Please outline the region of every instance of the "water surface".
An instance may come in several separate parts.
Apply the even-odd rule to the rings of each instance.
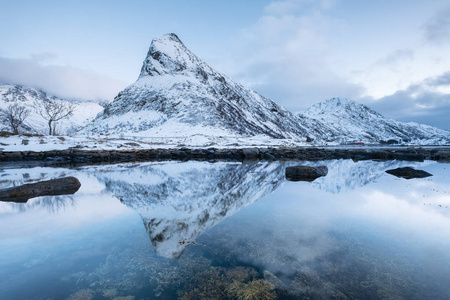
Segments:
[[[6,168],[1,171],[0,188],[66,176],[76,176],[83,186],[72,196],[50,196],[31,199],[26,204],[0,203],[0,299],[246,299],[258,298],[275,299],[363,299],[448,299],[450,271],[450,186],[448,182],[450,165],[432,162],[416,163],[391,161],[387,162],[337,160],[321,162],[279,162],[250,164],[195,162],[161,162],[66,168]],[[327,165],[329,174],[312,182],[287,182],[284,177],[285,167],[294,165]],[[407,180],[386,174],[384,170],[410,165],[431,173],[433,177]]]

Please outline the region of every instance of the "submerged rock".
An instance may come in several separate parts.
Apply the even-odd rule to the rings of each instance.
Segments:
[[[50,196],[65,195],[74,194],[80,188],[81,184],[77,178],[73,177],[65,177],[56,179],[38,182],[37,183],[27,184],[21,186],[10,188],[4,190],[0,190],[0,201],[10,202],[25,203],[31,198],[42,196]]]
[[[404,168],[391,169],[386,171],[386,173],[399,177],[407,179],[418,178],[423,178],[428,177],[433,175],[425,171],[421,170],[417,170],[410,167],[402,167]]]
[[[276,288],[280,289],[284,289],[285,287],[285,286],[281,280],[275,275],[269,271],[268,270],[264,270],[263,274],[264,278],[264,280],[270,284],[271,284]]]
[[[326,176],[328,172],[328,168],[325,166],[312,167],[310,166],[295,166],[291,167],[287,167],[285,173],[286,179],[290,181],[309,181],[309,182],[313,181],[318,178],[324,176]]]

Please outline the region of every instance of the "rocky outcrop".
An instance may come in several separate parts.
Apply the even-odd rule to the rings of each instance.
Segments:
[[[38,182],[36,183],[28,184],[3,190],[0,190],[0,201],[10,202],[25,203],[31,198],[42,196],[49,196],[66,195],[73,194],[78,191],[81,185],[80,181],[74,177],[65,177],[61,178]]]
[[[366,160],[381,160],[422,161],[427,160],[450,162],[450,148],[357,148],[336,149],[330,148],[298,147],[260,148],[255,147],[247,149],[235,149],[231,148],[221,149],[216,148],[200,149],[181,148],[167,149],[115,150],[84,150],[76,148],[36,152],[32,151],[0,151],[0,161],[4,162],[23,161],[43,164],[64,163],[93,163],[116,162],[149,161],[178,160],[208,160],[241,161],[245,159],[274,161],[275,160],[309,160],[314,161],[340,159],[351,159],[355,161]]]
[[[386,173],[399,177],[407,179],[418,178],[423,178],[433,176],[433,175],[425,171],[421,170],[417,170],[410,167],[402,167],[404,168],[399,168],[387,170]]]
[[[306,181],[311,182],[320,177],[325,176],[326,176],[328,172],[328,168],[325,166],[319,166],[315,167],[307,166],[293,166],[291,167],[287,167],[285,171],[285,176],[287,180],[292,181]]]

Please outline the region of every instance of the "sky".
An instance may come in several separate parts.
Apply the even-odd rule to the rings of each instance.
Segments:
[[[176,33],[188,48],[214,68],[294,112],[301,112],[316,103],[334,97],[349,98],[367,105],[384,115],[402,121],[414,121],[450,130],[450,2],[446,0],[385,0],[371,1],[349,0],[233,0],[221,1],[199,0],[145,0],[49,1],[16,0],[2,2],[0,13],[0,82],[21,84],[39,88],[61,97],[78,99],[111,100],[124,88],[136,81],[143,61],[153,38],[168,33]]]

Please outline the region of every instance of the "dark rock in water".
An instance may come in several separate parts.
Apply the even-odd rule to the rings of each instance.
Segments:
[[[259,149],[257,148],[244,148],[243,150],[243,154],[245,159],[257,159],[259,154]]]
[[[31,184],[28,184],[3,190],[0,190],[0,201],[10,202],[25,203],[31,198],[42,196],[48,196],[65,195],[74,194],[80,188],[81,184],[77,178],[73,177],[66,177],[62,178],[39,182]]]
[[[404,168],[400,168],[388,170],[387,169],[386,173],[399,177],[407,179],[416,178],[422,178],[432,176],[434,175],[422,170],[416,170],[410,167],[402,167]]]
[[[290,181],[313,181],[318,178],[324,176],[326,176],[328,172],[328,168],[325,166],[312,167],[308,166],[295,166],[291,167],[287,167],[285,173],[286,179]]]

